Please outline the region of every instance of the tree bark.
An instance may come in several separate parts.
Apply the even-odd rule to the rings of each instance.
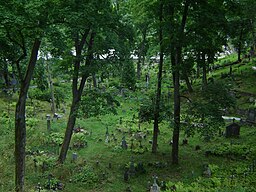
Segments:
[[[3,65],[3,75],[5,83],[6,88],[9,88],[10,84],[9,77],[8,65],[6,60],[4,60]]]
[[[153,136],[152,153],[156,153],[157,151],[157,141],[159,130],[159,117],[160,111],[161,93],[161,87],[162,77],[163,59],[163,31],[162,27],[163,17],[163,3],[164,2],[160,1],[160,11],[159,18],[160,24],[159,33],[160,51],[160,58],[159,65],[158,80],[157,87],[155,104],[154,117],[154,123]]]
[[[173,67],[174,91],[174,124],[173,135],[172,154],[172,163],[174,164],[178,164],[179,160],[179,142],[180,122],[180,67],[182,59],[182,47],[184,35],[184,32],[188,14],[189,7],[190,3],[189,0],[186,0],[184,6],[183,14],[181,23],[178,35],[177,40],[175,43],[175,48],[176,46],[175,53],[175,63],[172,63]]]
[[[242,59],[241,59],[242,45],[243,30],[243,26],[241,26],[240,34],[239,37],[238,52],[238,60],[240,63]]]
[[[185,81],[188,89],[189,93],[192,93],[193,92],[193,88],[189,79],[188,75],[185,73],[184,76]]]
[[[78,33],[75,41],[76,53],[76,58],[74,64],[74,69],[72,87],[72,92],[73,98],[68,121],[66,130],[60,154],[58,160],[58,162],[62,164],[65,160],[67,155],[68,150],[76,120],[76,114],[79,107],[79,103],[81,99],[82,94],[86,80],[89,76],[89,75],[85,70],[83,73],[81,81],[79,87],[78,86],[79,70],[80,70],[82,51],[84,47],[86,40],[86,39],[90,32],[89,28],[88,31],[87,29],[79,42],[79,37]],[[92,53],[93,44],[95,33],[91,32],[90,38],[87,50],[88,55],[86,56],[86,60],[85,65],[88,66],[91,64],[93,57],[93,51]]]
[[[56,106],[54,92],[53,82],[52,79],[50,67],[49,62],[47,57],[46,63],[48,76],[48,78],[50,91],[51,97],[51,109],[53,114],[56,113]]]
[[[16,105],[15,116],[15,170],[15,191],[18,192],[25,192],[24,188],[25,166],[25,157],[26,135],[26,129],[25,114],[26,100],[29,87],[33,72],[36,64],[38,52],[41,42],[39,39],[35,39],[32,50],[29,62],[26,73],[24,79],[22,79],[21,84],[19,97]]]
[[[207,70],[206,61],[205,54],[203,51],[202,56],[202,67],[203,71],[202,80],[202,84],[203,88],[207,86]]]

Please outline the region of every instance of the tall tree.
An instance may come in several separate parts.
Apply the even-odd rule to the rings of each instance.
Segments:
[[[190,5],[190,1],[189,0],[185,0],[184,2],[182,16],[181,22],[178,28],[177,33],[178,34],[171,34],[170,33],[171,37],[176,37],[172,45],[171,57],[173,73],[174,95],[174,125],[173,134],[172,141],[173,139],[172,150],[172,163],[174,164],[178,164],[179,160],[179,155],[178,157],[179,149],[179,143],[180,121],[180,68],[182,61],[182,55],[183,39],[185,35],[185,28],[187,20]],[[173,20],[171,20],[171,26],[173,26]]]
[[[41,40],[44,34],[44,30],[49,24],[48,18],[52,18],[52,13],[48,3],[50,3],[52,9],[56,2],[50,0],[46,2],[40,2],[36,1],[24,2],[14,0],[7,3],[2,3],[0,7],[2,13],[1,18],[1,25],[5,30],[6,37],[13,47],[13,54],[17,54],[17,57],[10,60],[14,62],[20,85],[19,96],[16,104],[15,117],[15,186],[15,192],[21,192],[25,191],[24,187],[25,173],[25,157],[26,135],[26,126],[25,111],[27,95],[30,83],[36,63],[39,49],[41,44]]]
[[[159,130],[159,118],[160,110],[161,94],[162,80],[162,76],[164,57],[163,37],[163,4],[162,0],[160,0],[159,5],[159,45],[160,49],[159,54],[160,56],[158,73],[157,82],[157,86],[155,102],[154,113],[154,123],[153,136],[152,153],[156,153],[157,151],[157,141]]]
[[[109,42],[109,37],[117,37],[122,36],[121,39],[125,37],[124,33],[119,32],[125,30],[118,17],[116,10],[111,7],[110,1],[107,0],[99,1],[84,1],[79,4],[67,2],[63,2],[63,6],[67,7],[68,11],[66,15],[66,28],[69,34],[68,38],[75,48],[73,57],[72,70],[72,102],[64,138],[58,160],[59,163],[63,163],[66,158],[70,142],[77,117],[77,112],[86,81],[88,77],[95,74],[99,68],[97,64],[102,63],[96,60],[100,54],[107,54],[111,48],[115,48],[111,45],[106,46],[101,42]],[[120,60],[123,58],[120,54]],[[112,34],[108,32],[112,30]],[[113,38],[112,41],[116,41]]]

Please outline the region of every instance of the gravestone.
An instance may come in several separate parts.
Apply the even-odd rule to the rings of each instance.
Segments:
[[[209,177],[207,178],[211,177],[212,173],[211,174],[211,170],[208,164],[204,165],[204,166],[203,170],[204,168],[203,175],[205,177]]]
[[[256,120],[256,109],[250,109],[249,108],[248,113],[247,121],[252,122],[254,122],[255,124]]]
[[[129,174],[131,175],[135,175],[136,171],[135,169],[134,160],[133,156],[132,155],[129,169]]]
[[[231,124],[226,127],[226,132],[225,134],[227,138],[230,137],[238,137],[240,134],[240,125],[237,124],[237,123],[233,123]]]
[[[121,147],[124,149],[127,149],[127,143],[125,139],[125,136],[123,136],[122,141]]]
[[[129,179],[129,170],[127,168],[124,173],[124,180],[126,183]]]
[[[142,162],[139,162],[136,168],[136,172],[143,174],[146,172],[146,171]]]
[[[78,157],[77,153],[72,153],[72,162],[75,162],[76,161]]]
[[[153,185],[151,187],[150,192],[160,192],[160,187],[158,185],[156,179],[157,181],[157,177],[155,176],[153,177],[154,181]]]
[[[46,115],[47,123],[47,130],[50,131],[51,129],[51,115],[49,114]]]
[[[38,183],[36,187],[36,190],[38,190],[38,192],[40,192],[42,188],[40,183]]]

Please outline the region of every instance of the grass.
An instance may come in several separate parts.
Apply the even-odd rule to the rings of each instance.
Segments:
[[[50,134],[47,130],[45,115],[51,111],[47,102],[36,101],[38,109],[44,108],[39,115],[33,116],[33,108],[31,108],[30,117],[30,121],[35,120],[35,125],[27,128],[27,148],[33,151],[39,150],[41,154],[33,155],[27,155],[26,160],[26,175],[25,182],[27,191],[35,191],[35,186],[39,183],[43,186],[48,180],[48,174],[52,174],[56,178],[65,184],[64,192],[82,191],[95,192],[114,192],[125,191],[128,187],[134,192],[139,192],[146,191],[149,184],[152,185],[152,176],[157,175],[159,181],[170,181],[175,183],[182,182],[187,185],[201,179],[204,164],[217,165],[219,170],[216,174],[222,175],[228,179],[232,170],[241,167],[247,167],[253,159],[251,158],[241,160],[239,157],[206,156],[205,153],[210,149],[222,144],[230,145],[231,142],[240,143],[249,146],[254,147],[255,136],[256,132],[252,127],[244,126],[241,129],[241,137],[234,139],[229,139],[222,137],[217,137],[208,142],[204,142],[202,138],[197,134],[193,137],[188,138],[188,145],[180,145],[180,161],[179,165],[171,165],[171,147],[169,143],[172,137],[172,129],[166,121],[160,124],[161,133],[159,137],[158,150],[157,154],[152,154],[150,141],[153,127],[152,123],[143,123],[140,128],[145,132],[149,132],[145,140],[142,140],[143,150],[140,151],[138,140],[134,140],[134,149],[131,150],[132,137],[134,133],[129,133],[130,128],[138,128],[137,119],[140,101],[144,100],[145,94],[135,93],[129,92],[126,97],[117,97],[121,104],[117,115],[107,115],[85,119],[78,119],[76,125],[81,127],[91,134],[85,135],[85,140],[89,143],[87,147],[79,149],[72,148],[68,152],[66,162],[62,165],[55,164],[55,161],[51,162],[51,159],[56,160],[58,157],[56,152],[60,149],[58,145],[49,143]],[[8,120],[1,118],[2,127],[0,131],[0,172],[2,176],[0,183],[0,191],[14,191],[14,119]],[[238,67],[236,64],[233,71],[235,79],[227,78],[226,82],[231,83],[238,91],[255,94],[256,93],[255,86],[252,86],[255,80],[255,72],[251,71],[250,66],[255,65],[254,61]],[[124,175],[125,167],[129,166],[133,157],[135,165],[142,161],[147,173],[142,173],[131,177],[126,183],[124,180]],[[61,137],[65,131],[67,119],[66,113],[63,118],[51,122],[51,133],[55,133]],[[1,115],[9,109],[12,118],[14,114],[15,99],[10,103],[7,97],[1,97],[0,102]],[[45,161],[49,161],[49,167],[43,172],[41,166],[35,168],[34,161],[35,157],[40,158],[46,158]],[[221,73],[228,73],[229,69],[227,66],[213,73],[216,78],[220,78]],[[125,135],[128,146],[127,150],[120,148],[123,135]],[[110,144],[105,142],[106,133],[107,126],[111,140]],[[80,173],[84,182],[74,182],[74,178],[78,177]],[[77,153],[78,159],[72,163],[72,153]],[[243,95],[239,100],[239,103],[245,102]],[[112,133],[116,136],[117,142],[113,141]],[[184,134],[182,130],[180,140],[184,139]],[[123,117],[123,123],[119,124],[120,117]],[[236,186],[240,187],[239,180],[236,180]],[[195,150],[196,145],[200,146],[200,150]],[[133,116],[135,115],[135,123],[133,123]],[[149,91],[154,92],[154,87],[153,87]],[[243,74],[239,73],[239,69],[243,71]],[[205,177],[204,182],[210,180]],[[124,133],[118,131],[119,127]],[[32,103],[27,102],[32,107]],[[256,185],[252,184],[253,189]],[[17,98],[14,94],[13,98]],[[89,168],[84,170],[81,168]]]

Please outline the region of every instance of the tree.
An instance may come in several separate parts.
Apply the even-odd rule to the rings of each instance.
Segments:
[[[100,1],[84,1],[79,4],[66,2],[62,5],[68,9],[68,13],[65,20],[67,21],[65,27],[69,35],[68,37],[69,41],[73,43],[74,51],[72,62],[72,102],[64,138],[60,153],[58,160],[59,164],[65,161],[68,149],[73,132],[73,129],[76,121],[79,105],[84,88],[85,83],[88,77],[96,73],[99,69],[97,64],[102,62],[97,61],[98,55],[108,53],[111,48],[113,48],[113,45],[103,46],[99,46],[104,40],[108,42],[109,31],[113,32],[111,36],[115,33],[115,37],[122,37],[118,40],[126,39],[124,33],[119,34],[120,32],[124,32],[124,28],[118,18],[118,16],[108,0]],[[122,55],[122,51],[120,51],[119,59],[127,58],[127,54]]]
[[[26,130],[25,113],[26,100],[29,87],[35,67],[40,46],[44,31],[49,25],[49,19],[52,19],[52,9],[57,2],[49,0],[50,1],[44,2],[32,1],[24,3],[14,0],[7,3],[2,3],[0,7],[2,13],[1,18],[1,29],[4,29],[4,32],[11,48],[12,53],[19,56],[10,59],[15,66],[20,85],[19,96],[16,104],[15,117],[15,186],[16,184],[15,191],[20,192],[26,191],[24,190],[25,163]],[[47,5],[51,4],[51,8]]]
[[[158,73],[157,82],[157,86],[155,103],[154,112],[154,123],[153,136],[152,153],[156,153],[157,151],[157,139],[159,131],[159,122],[160,106],[161,98],[162,76],[163,64],[164,60],[163,59],[164,55],[163,38],[163,2],[160,0],[159,5],[159,45],[160,49],[159,54],[160,56]]]

